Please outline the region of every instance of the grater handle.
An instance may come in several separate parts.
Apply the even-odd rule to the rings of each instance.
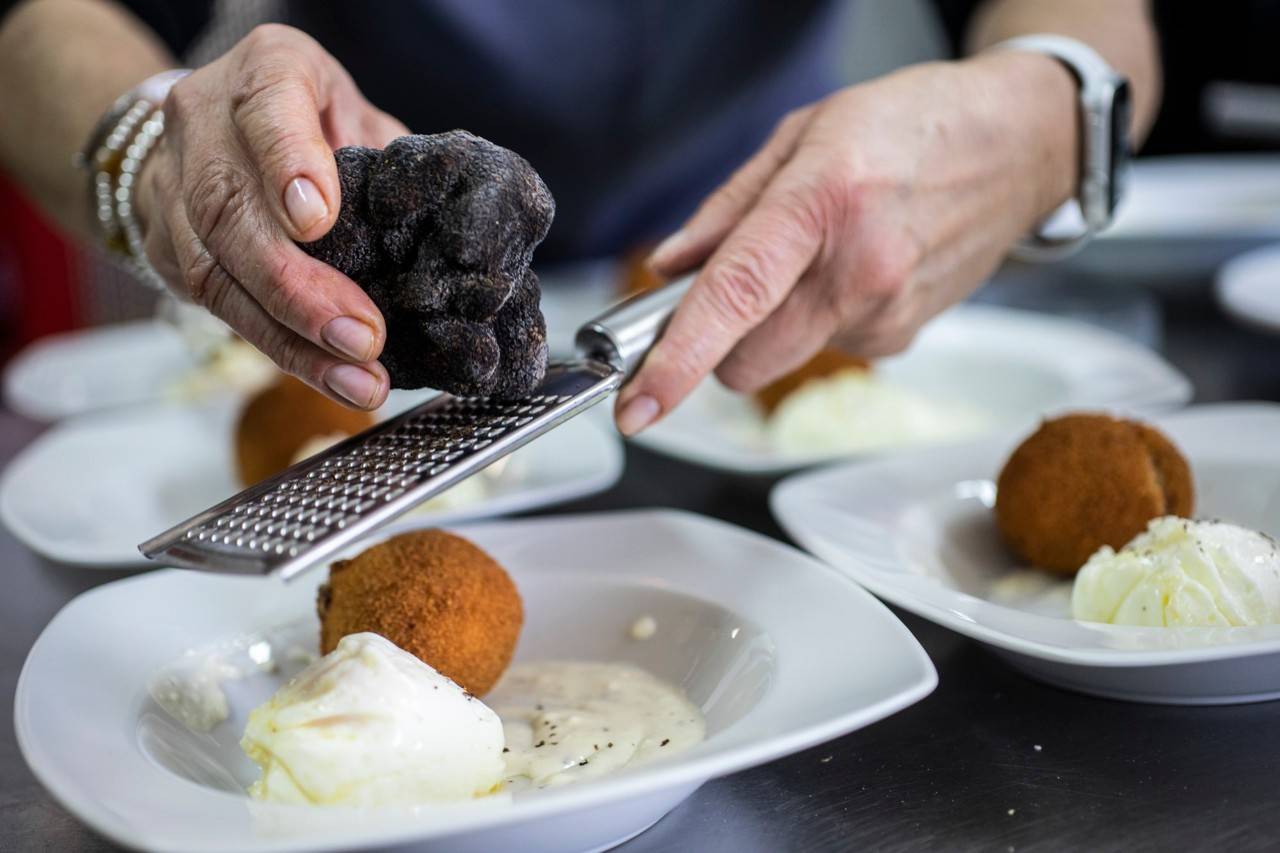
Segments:
[[[638,367],[659,336],[677,305],[693,283],[695,276],[690,274],[659,289],[638,294],[615,306],[582,326],[576,334],[575,343],[581,357],[606,363],[629,375]]]

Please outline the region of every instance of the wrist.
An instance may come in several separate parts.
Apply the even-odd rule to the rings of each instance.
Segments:
[[[1010,142],[1010,161],[1026,189],[1025,227],[1031,228],[1076,195],[1080,177],[1080,116],[1078,83],[1060,61],[1051,56],[1021,51],[991,51],[977,54],[964,62],[984,79],[987,90],[994,93],[1003,133]]]
[[[154,75],[118,98],[99,122],[77,162],[89,173],[90,194],[105,247],[109,252],[125,261],[132,271],[147,284],[158,287],[164,286],[147,259],[143,244],[143,230],[137,205],[145,165],[163,131],[164,119],[162,105],[170,89],[187,71],[175,70]]]

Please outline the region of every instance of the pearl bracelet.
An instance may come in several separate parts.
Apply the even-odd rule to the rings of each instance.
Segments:
[[[146,257],[142,230],[135,215],[133,196],[142,167],[164,130],[164,117],[161,105],[171,87],[189,71],[175,70],[155,75],[118,99],[98,123],[87,146],[77,157],[76,163],[89,171],[91,199],[105,247],[110,254],[120,259],[141,282],[157,290],[164,290],[165,283]]]
[[[129,258],[129,264],[135,274],[143,283],[157,290],[165,290],[165,283],[147,258],[141,228],[134,213],[133,194],[143,163],[163,132],[164,126],[164,115],[162,110],[156,108],[143,123],[125,152],[125,157],[121,163],[114,193],[116,221],[123,233]],[[139,102],[151,106],[146,101]]]

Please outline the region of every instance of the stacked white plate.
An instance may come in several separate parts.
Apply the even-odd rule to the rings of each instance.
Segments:
[[[152,404],[87,415],[60,422],[23,449],[0,476],[0,519],[23,543],[51,559],[82,566],[106,568],[145,564],[137,544],[238,492],[244,486],[236,481],[233,453],[234,424],[240,401],[224,399],[201,404]],[[437,524],[516,513],[567,501],[607,489],[620,478],[624,464],[621,442],[604,410],[589,412],[544,435],[478,477],[483,488],[471,499],[446,508],[418,510]]]

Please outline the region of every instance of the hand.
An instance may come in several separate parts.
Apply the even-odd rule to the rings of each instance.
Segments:
[[[1070,195],[1076,180],[1076,97],[1074,80],[1054,59],[1009,51],[962,62],[920,65],[837,93],[784,119],[763,148],[699,207],[692,219],[656,249],[649,263],[666,278],[702,265],[693,285],[639,371],[619,395],[618,428],[633,435],[672,409],[712,370],[731,389],[751,392],[801,365],[830,341],[862,357],[879,357],[903,350],[926,321],[970,292],[989,275],[1016,240]]]
[[[141,175],[136,199],[150,261],[178,295],[202,304],[283,368],[342,403],[369,410],[385,401],[390,380],[377,360],[385,338],[385,322],[375,305],[355,283],[326,264],[308,257],[293,241],[315,241],[333,226],[341,202],[333,148],[354,144],[380,147],[408,131],[397,121],[368,104],[338,62],[307,35],[284,26],[260,26],[225,55],[183,79],[173,88],[165,103],[166,130]]]

